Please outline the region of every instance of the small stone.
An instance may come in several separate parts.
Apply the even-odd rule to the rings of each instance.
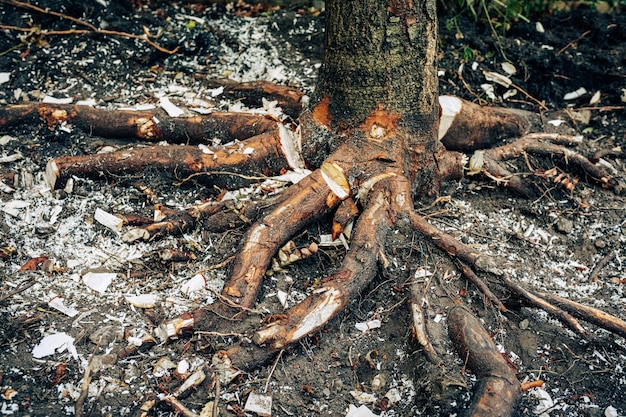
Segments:
[[[91,358],[89,366],[92,372],[97,372],[103,370],[116,364],[118,358],[116,354],[106,354],[102,355],[96,355]]]
[[[560,218],[556,223],[555,227],[557,231],[564,234],[568,234],[572,232],[573,228],[573,223],[571,220],[564,218]]]
[[[120,326],[116,325],[106,325],[96,328],[89,336],[89,338],[92,343],[98,344],[101,346],[106,346],[110,344],[123,339],[124,335],[123,330]]]
[[[597,239],[594,243],[594,244],[596,247],[597,248],[602,249],[606,247],[606,242],[605,242],[601,239]]]
[[[527,319],[523,319],[519,324],[519,328],[522,330],[524,330],[528,329],[529,325],[529,320]]]
[[[333,383],[333,387],[335,392],[338,392],[342,390],[344,386],[344,384],[342,380],[340,379],[335,379]]]

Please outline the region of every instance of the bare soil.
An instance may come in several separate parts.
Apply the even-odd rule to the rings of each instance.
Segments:
[[[0,411],[3,415],[36,416],[73,415],[88,361],[94,368],[83,415],[137,415],[144,401],[171,392],[185,380],[172,369],[160,373],[154,366],[164,358],[210,372],[212,352],[233,342],[230,336],[210,339],[203,334],[136,351],[120,360],[116,354],[130,343],[127,336],[150,331],[163,320],[213,301],[229,271],[229,259],[237,250],[246,227],[239,225],[224,233],[210,233],[201,226],[191,234],[153,242],[125,244],[117,233],[94,221],[95,210],[151,216],[155,201],[177,209],[224,195],[219,189],[189,181],[179,184],[176,174],[152,171],[133,177],[104,176],[99,182],[75,177],[73,190],[49,191],[42,180],[46,162],[52,157],[136,146],[129,139],[106,140],[67,126],[55,129],[25,124],[2,132],[0,173],[8,187],[0,196],[0,250],[7,252],[0,261]],[[481,295],[459,275],[454,263],[412,230],[398,230],[388,242],[390,265],[368,289],[322,331],[284,352],[276,363],[241,376],[220,392],[221,415],[255,415],[241,411],[251,391],[272,395],[272,416],[345,415],[349,404],[359,405],[358,391],[374,395],[366,406],[379,416],[456,415],[467,406],[474,377],[457,369],[432,369],[411,337],[406,297],[407,283],[423,279],[431,333],[442,336],[437,348],[455,354],[445,342],[445,313],[437,299],[462,302],[478,315],[517,370],[520,380],[544,380],[543,389],[526,392],[517,415],[537,415],[541,395],[551,398],[545,416],[626,416],[626,340],[589,326],[594,338],[585,342],[544,313],[507,299],[508,313],[502,315],[485,305]],[[241,109],[241,103],[225,100],[205,83],[208,78],[263,79],[311,90],[322,54],[324,13],[317,9],[256,10],[245,6],[184,6],[166,2],[137,7],[126,1],[76,1],[40,0],[36,4],[109,30],[137,34],[150,33],[157,44],[178,52],[166,55],[143,41],[122,36],[68,33],[69,28],[86,28],[62,18],[0,2],[1,25],[33,28],[29,33],[5,28],[0,33],[0,72],[9,78],[0,84],[0,105],[42,100],[46,97],[92,100],[102,108],[156,104],[162,94],[183,107]],[[611,174],[623,181],[626,177],[626,14],[581,9],[515,23],[507,34],[495,37],[489,26],[468,21],[465,17],[441,16],[440,93],[453,94],[474,101],[544,112],[547,130],[566,125],[585,136],[579,151],[599,158]],[[624,197],[581,182],[571,191],[539,176],[527,175],[536,185],[536,198],[520,199],[486,179],[459,181],[442,190],[448,202],[415,201],[435,225],[499,258],[523,286],[556,293],[624,318],[626,274],[626,206]],[[282,311],[276,292],[286,291],[290,306],[311,291],[342,261],[344,247],[328,247],[268,278],[257,308],[267,314]],[[76,356],[66,351],[35,359],[32,351],[46,335],[64,332],[75,339]],[[216,394],[208,379],[180,400],[197,414]],[[329,230],[329,221],[321,220],[293,239],[299,247],[307,246]],[[84,284],[86,272],[115,272],[113,282],[101,293]],[[504,74],[504,61],[517,68],[508,87],[486,80],[484,70]],[[182,294],[181,286],[202,270],[208,286],[191,294]],[[130,305],[128,295],[157,294],[156,307],[144,309]],[[158,256],[165,249],[179,249],[195,256],[183,262],[165,262]],[[553,163],[531,159],[518,163],[521,172],[549,170]],[[265,198],[268,188],[255,186],[237,193],[236,198]],[[55,295],[79,313],[72,318],[49,305]],[[379,318],[382,326],[362,333],[355,324]],[[157,403],[150,415],[175,415],[167,404]],[[587,92],[567,101],[565,95],[583,87]],[[429,378],[436,373],[448,384],[447,390]],[[482,84],[493,84],[494,98],[487,96]],[[65,31],[56,35],[42,35],[39,30]],[[498,283],[485,276],[499,292]]]

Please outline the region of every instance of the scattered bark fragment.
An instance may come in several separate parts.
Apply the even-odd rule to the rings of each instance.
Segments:
[[[10,258],[17,253],[17,249],[13,246],[4,244],[5,245],[0,246],[0,259],[6,259]]]
[[[196,259],[196,256],[192,253],[185,251],[174,249],[167,248],[162,250],[158,251],[158,255],[160,260],[165,263],[176,262],[185,262],[190,261]]]
[[[163,401],[169,405],[179,415],[186,417],[199,417],[199,415],[189,409],[177,398],[173,396],[169,395],[169,396],[164,397]]]
[[[363,209],[343,265],[303,302],[295,306],[253,334],[253,341],[261,346],[242,344],[216,354],[221,375],[231,377],[239,372],[229,360],[253,368],[283,347],[321,329],[389,263],[385,254],[387,235],[398,219],[409,220],[412,226],[449,254],[470,265],[465,272],[501,310],[501,305],[469,267],[502,276],[498,262],[435,228],[413,211],[412,200],[438,193],[440,180],[463,176],[463,154],[447,151],[436,140],[437,121],[436,74],[433,70],[436,53],[436,14],[427,1],[426,9],[395,1],[372,13],[374,3],[350,2],[349,8],[341,1],[328,1],[329,32],[327,54],[313,102],[312,124],[304,137],[307,158],[299,158],[298,140],[285,141],[284,130],[268,117],[269,129],[256,131],[257,122],[251,122],[256,136],[242,143],[223,147],[157,147],[124,150],[103,156],[58,158],[49,163],[48,181],[52,188],[60,186],[71,175],[122,177],[152,167],[171,170],[188,181],[202,178],[231,188],[299,164],[301,159],[317,170],[299,184],[284,192],[285,198],[270,208],[249,230],[218,304],[211,312],[220,319],[203,321],[207,308],[164,323],[155,331],[163,341],[195,326],[236,325],[235,319],[253,311],[261,283],[273,255],[296,231],[317,217],[328,214],[354,197]],[[499,353],[478,321],[465,310],[453,309],[448,317],[452,335],[462,356],[481,380],[472,413],[486,415],[510,415],[519,391],[517,381],[506,372]],[[441,112],[447,124],[438,134],[449,150],[471,150],[498,142],[502,136],[519,137],[526,133],[535,115],[503,109],[484,108],[453,98],[440,100]],[[518,191],[525,191],[524,184],[500,163],[529,152],[575,164],[594,180],[612,187],[611,178],[558,144],[542,142],[546,137],[527,136],[491,151],[477,151],[470,161],[471,173],[481,173]],[[121,115],[122,133],[150,139],[180,138],[185,144],[194,128],[207,136],[207,127],[200,129],[193,118],[165,118],[160,114],[135,112]],[[35,105],[31,109],[1,109],[0,122],[10,120],[12,110],[26,118],[42,118],[51,129],[60,124],[86,125],[90,131],[116,135],[92,120],[98,112],[73,106]],[[147,240],[196,228],[201,217],[191,209],[178,214],[158,209],[156,222],[135,230],[135,237]],[[362,42],[355,57],[354,46],[343,41],[361,35],[342,18],[349,14],[377,21],[370,29],[387,39],[389,48],[400,44],[407,57],[395,62],[396,52]],[[274,94],[298,112],[302,96],[296,91],[260,83],[245,85],[226,82],[220,86],[234,95]],[[512,284],[505,274],[504,280],[514,294],[556,314],[560,309]],[[418,342],[433,354],[420,304],[416,305]],[[194,416],[173,395],[164,399],[182,415]],[[206,207],[205,220],[225,208],[225,204]],[[492,402],[493,393],[506,397],[503,405]],[[290,262],[293,249],[279,253]],[[141,336],[133,336],[133,344],[146,344]],[[242,211],[236,213],[242,222],[251,222]],[[560,315],[570,326],[576,324],[565,314]],[[499,82],[509,86],[511,81],[498,76]],[[341,234],[345,226],[341,224],[332,234]],[[364,86],[384,86],[382,91]],[[164,134],[159,124],[170,130]],[[355,63],[353,58],[368,60]]]
[[[245,411],[254,413],[261,417],[271,417],[272,405],[272,397],[268,395],[261,394],[254,392],[250,392],[245,404],[244,409]]]
[[[156,342],[155,338],[149,333],[143,329],[135,328],[132,328],[125,330],[125,338],[128,343],[128,345],[120,350],[117,355],[120,359],[128,357],[140,352],[148,350],[157,343]]]
[[[55,368],[54,374],[53,375],[50,381],[50,385],[55,386],[53,385],[57,385],[67,378],[67,363],[65,362],[60,362]]]
[[[33,271],[37,270],[38,267],[48,260],[48,257],[44,256],[40,257],[37,257],[31,258],[25,263],[21,266],[19,270],[22,271]]]

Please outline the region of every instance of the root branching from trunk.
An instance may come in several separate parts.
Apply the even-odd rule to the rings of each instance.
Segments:
[[[349,223],[354,220],[349,249],[340,267],[326,278],[309,296],[260,328],[242,330],[253,343],[237,344],[215,353],[214,363],[222,364],[220,369],[253,369],[269,361],[280,351],[323,328],[373,281],[379,271],[388,267],[389,237],[398,227],[411,227],[456,261],[461,272],[501,313],[507,309],[489,287],[486,277],[508,289],[509,295],[551,314],[583,338],[589,336],[578,318],[626,338],[626,322],[603,312],[521,286],[509,277],[499,261],[461,242],[431,224],[414,210],[414,201],[432,199],[442,181],[461,179],[465,175],[479,175],[490,179],[514,194],[533,195],[532,179],[546,179],[545,171],[516,175],[504,162],[529,156],[548,157],[572,175],[558,178],[565,188],[575,186],[575,176],[608,189],[617,189],[618,182],[590,161],[567,147],[578,142],[575,136],[533,133],[537,117],[532,113],[496,108],[486,108],[452,97],[440,97],[439,141],[422,137],[397,114],[379,105],[360,125],[334,127],[324,98],[313,108],[301,111],[298,130],[273,118],[254,115],[217,113],[189,118],[169,118],[161,114],[157,125],[153,113],[124,111],[108,112],[90,107],[31,104],[1,108],[0,118],[5,128],[14,123],[43,122],[50,130],[60,123],[71,123],[89,132],[112,137],[134,136],[146,140],[182,141],[187,145],[143,146],[97,155],[65,156],[48,161],[47,178],[51,188],[62,188],[72,176],[104,178],[140,172],[149,166],[176,172],[179,178],[192,177],[230,189],[290,170],[311,170],[311,174],[262,205],[251,203],[209,202],[182,212],[159,211],[163,215],[154,224],[137,224],[124,238],[129,241],[140,239],[151,240],[167,234],[179,234],[211,223],[213,230],[224,229],[237,222],[250,224],[243,244],[232,264],[232,271],[217,303],[160,324],[154,333],[162,342],[192,331],[221,329],[254,311],[259,291],[273,257],[285,243],[311,222],[334,214],[333,237],[340,237]],[[468,370],[478,377],[470,416],[510,416],[521,393],[518,380],[479,321],[455,299],[447,313],[449,337]],[[440,335],[432,336],[423,308],[425,290],[414,282],[409,298],[414,336],[427,361],[440,368],[447,365]],[[297,113],[302,94],[265,85],[247,84],[242,91],[258,94],[270,92]],[[239,141],[228,146],[192,145],[215,135]],[[474,152],[468,158],[463,152]]]

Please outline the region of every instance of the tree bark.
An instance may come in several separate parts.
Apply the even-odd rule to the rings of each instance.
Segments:
[[[395,114],[402,120],[402,124],[413,133],[424,135],[427,141],[433,141],[438,119],[438,81],[436,71],[436,56],[437,24],[434,0],[418,1],[392,0],[387,2],[377,1],[328,1],[324,59],[312,103],[318,114],[325,113],[333,127],[346,128],[360,124],[381,105],[389,114]]]
[[[377,1],[328,1],[324,60],[320,70],[317,85],[308,110],[300,118],[303,134],[307,139],[303,144],[304,159],[312,166],[319,166],[326,156],[349,139],[354,149],[360,149],[365,142],[374,143],[381,148],[403,148],[405,156],[400,160],[389,161],[403,165],[403,170],[418,191],[430,194],[437,193],[439,186],[436,161],[445,151],[437,137],[439,117],[438,82],[436,71],[437,39],[437,20],[434,0],[411,1],[407,0],[391,0],[387,2]],[[378,161],[385,158],[374,155]]]
[[[478,379],[471,406],[466,415],[470,417],[499,417],[512,415],[516,404],[521,395],[520,384],[514,374],[490,337],[480,323],[469,311],[462,307],[455,307],[449,312],[448,321],[450,338],[454,343],[460,357],[474,373]]]

